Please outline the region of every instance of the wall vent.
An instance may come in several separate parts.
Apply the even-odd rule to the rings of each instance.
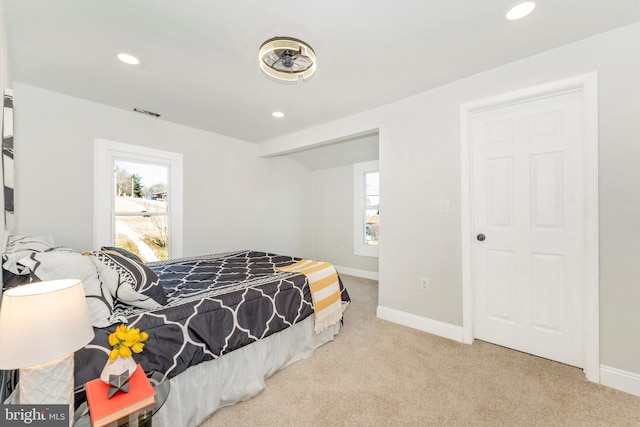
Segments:
[[[154,117],[160,117],[161,115],[157,113],[142,109],[138,108],[134,108],[133,111],[144,114]]]

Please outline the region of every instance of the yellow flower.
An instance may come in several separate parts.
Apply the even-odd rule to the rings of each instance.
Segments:
[[[144,345],[142,342],[147,340],[150,336],[145,332],[141,332],[139,328],[129,328],[124,324],[120,324],[113,333],[109,335],[108,339],[112,349],[109,355],[109,359],[113,361],[118,357],[131,357],[133,352],[138,353],[142,352]]]
[[[127,331],[127,328],[125,324],[120,324],[116,329],[115,333],[118,339],[121,340],[125,340]]]
[[[127,331],[125,341],[125,345],[129,347],[130,347],[139,341],[140,331],[138,328],[132,328]]]
[[[122,357],[131,357],[132,355],[131,349],[128,347],[124,345],[121,345],[119,349],[119,355]]]
[[[109,344],[112,346],[114,346],[120,342],[120,341],[117,337],[116,333],[115,332],[109,335]]]
[[[135,353],[139,353],[143,351],[144,345],[144,344],[139,342],[131,346],[131,350]]]

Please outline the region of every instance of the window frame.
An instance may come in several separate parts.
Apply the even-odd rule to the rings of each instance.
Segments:
[[[115,191],[113,173],[116,160],[162,165],[168,168],[167,196],[170,202],[167,207],[169,231],[169,240],[168,255],[169,259],[183,257],[183,154],[101,139],[94,139],[94,247],[113,246],[115,233],[114,224],[115,209],[113,197],[104,197],[105,194],[113,195]]]
[[[365,182],[365,173],[375,172],[379,172],[379,160],[366,162],[357,163],[353,163],[354,201],[354,254],[360,256],[379,257],[379,245],[365,245],[365,225],[366,217],[364,213],[366,209],[365,202],[366,189]]]

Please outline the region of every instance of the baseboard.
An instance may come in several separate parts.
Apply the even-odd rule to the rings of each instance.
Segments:
[[[600,382],[602,385],[610,387],[636,396],[640,396],[640,374],[636,374],[611,367],[602,365],[600,367]]]
[[[353,276],[377,281],[380,273],[371,271],[351,268],[349,267],[345,267],[334,265],[338,273]]]
[[[386,320],[426,332],[432,334],[463,343],[463,328],[458,326],[435,320],[430,319],[382,306],[377,306],[377,317],[381,319]]]

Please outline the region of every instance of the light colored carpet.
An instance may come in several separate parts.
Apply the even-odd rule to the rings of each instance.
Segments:
[[[375,318],[377,302],[377,282],[345,276],[343,280],[352,298],[352,303],[345,313],[344,326],[335,340],[318,349],[311,358],[297,362],[274,375],[266,381],[267,389],[251,400],[221,409],[204,422],[201,427],[228,426],[485,426],[640,426],[640,398],[588,382],[580,369],[479,341],[466,345]]]

